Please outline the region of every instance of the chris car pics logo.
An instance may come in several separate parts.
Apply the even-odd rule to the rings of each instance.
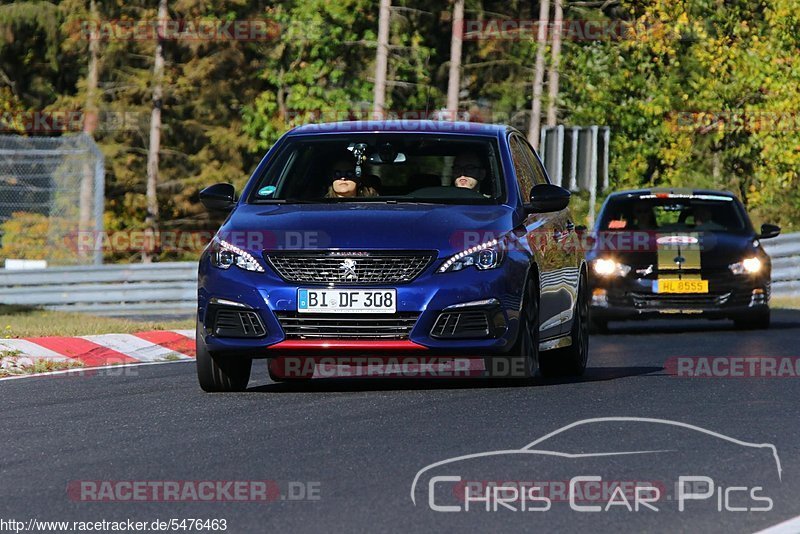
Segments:
[[[782,471],[777,449],[773,444],[748,442],[691,424],[663,419],[632,417],[607,417],[581,420],[562,427],[529,443],[520,449],[501,449],[462,455],[431,463],[418,471],[412,481],[410,496],[413,504],[440,513],[472,512],[546,512],[557,507],[567,507],[571,511],[581,513],[599,513],[626,510],[630,512],[653,513],[664,511],[711,510],[719,512],[764,512],[773,510],[772,484],[780,484]],[[585,440],[575,440],[585,446],[580,453],[557,450],[580,432],[591,432],[593,425],[617,424],[609,435],[632,436],[621,431],[619,423],[632,426],[628,432],[643,430],[643,425],[660,425],[638,435],[655,437],[656,446],[646,448],[592,449],[595,445]],[[728,448],[764,469],[743,469],[740,479],[721,468],[718,478],[707,455],[716,458],[722,448]],[[697,448],[682,440],[669,441],[658,437],[663,429],[688,435],[691,439],[717,443],[716,447]],[[647,462],[635,464],[644,467],[626,469],[624,458],[635,459],[647,456]],[[508,477],[508,465],[518,466],[520,477]],[[548,477],[549,472],[557,473],[556,478]],[[749,478],[758,472],[755,482]],[[616,470],[620,475],[608,475]],[[642,475],[631,477],[631,472]]]

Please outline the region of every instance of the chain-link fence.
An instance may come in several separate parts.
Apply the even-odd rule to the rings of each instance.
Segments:
[[[31,259],[46,260],[51,265],[102,264],[102,250],[77,246],[77,239],[101,235],[103,227],[104,189],[104,157],[89,135],[79,134],[54,137],[0,135],[0,259]]]

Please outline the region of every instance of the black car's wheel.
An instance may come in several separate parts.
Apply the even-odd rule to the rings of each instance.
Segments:
[[[766,310],[762,310],[738,317],[734,318],[734,325],[736,329],[741,330],[768,329],[770,325],[770,310],[768,307]]]
[[[252,358],[236,356],[225,358],[213,354],[208,350],[199,322],[196,331],[196,363],[197,375],[200,386],[205,392],[233,392],[245,390],[249,381],[252,365]]]
[[[538,292],[534,281],[530,281],[526,286],[520,317],[520,331],[514,346],[507,355],[485,358],[485,365],[488,377],[500,379],[511,379],[526,383],[538,374],[539,368],[539,333]]]
[[[589,320],[587,290],[585,279],[582,275],[573,315],[573,320],[570,335],[573,343],[569,346],[540,353],[540,362],[542,374],[549,377],[556,376],[580,376],[584,374],[588,360]]]
[[[285,358],[269,359],[268,366],[268,370],[269,376],[272,381],[277,383],[284,382],[301,382],[309,380],[313,377],[314,370],[314,366],[313,362],[302,361],[300,369],[296,370],[287,371],[287,362]]]

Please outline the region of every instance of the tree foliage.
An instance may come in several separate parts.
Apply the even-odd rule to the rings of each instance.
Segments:
[[[612,132],[610,176],[614,188],[663,185],[719,187],[736,191],[758,222],[770,220],[790,228],[800,226],[800,90],[800,15],[795,0],[697,0],[689,3],[666,0],[624,0],[598,8],[564,2],[566,20],[626,21],[631,31],[620,38],[589,40],[565,34],[562,51],[559,114],[561,123],[574,125],[607,124]],[[240,188],[266,149],[290,127],[311,120],[365,116],[371,107],[379,3],[369,0],[218,0],[170,0],[170,17],[175,20],[271,20],[281,28],[276,38],[259,41],[170,40],[165,44],[166,67],[159,191],[162,230],[211,229],[217,222],[198,206],[197,191],[205,185],[224,180]],[[80,110],[85,106],[88,44],[80,25],[88,19],[88,0],[12,2],[0,6],[0,111]],[[96,136],[107,158],[106,221],[110,230],[143,228],[145,209],[145,173],[154,40],[104,39],[100,45],[100,110],[125,113],[125,128],[99,129]],[[391,111],[429,112],[444,107],[449,56],[451,1],[394,0],[391,21],[387,106]],[[478,120],[501,120],[526,131],[530,109],[532,72],[536,49],[535,31],[516,39],[485,38],[464,40],[460,105]],[[536,20],[539,3],[528,1],[466,0],[466,20]],[[97,3],[103,21],[156,20],[156,1],[109,0]],[[136,256],[120,254],[107,259],[136,261]]]

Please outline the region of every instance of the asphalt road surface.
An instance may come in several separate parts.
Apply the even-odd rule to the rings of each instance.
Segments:
[[[257,362],[247,393],[207,395],[198,390],[192,363],[153,365],[80,376],[43,377],[1,382],[0,520],[145,521],[180,519],[225,519],[227,532],[275,532],[457,530],[667,532],[753,532],[800,515],[800,379],[787,367],[800,356],[800,312],[776,311],[770,331],[735,331],[729,322],[684,322],[612,323],[611,335],[591,337],[590,369],[581,381],[539,381],[528,387],[491,383],[482,379],[320,378],[302,387],[271,383],[263,362]],[[736,357],[771,359],[779,376],[727,377],[731,373],[760,375]],[[491,493],[491,481],[503,481],[498,486],[524,488],[522,497],[498,505],[497,499],[476,500]],[[659,490],[660,499],[635,507],[630,482]],[[163,502],[168,482],[178,482],[179,502]],[[601,476],[600,487],[577,481],[571,493],[568,484],[577,476]],[[455,460],[425,470],[432,463],[488,451],[507,452]],[[466,511],[462,489],[471,484],[475,499]],[[608,507],[615,482],[625,489]],[[218,484],[239,482],[239,495]],[[575,506],[600,506],[600,511],[577,511],[570,504]],[[529,450],[551,452],[520,454],[518,450],[537,440]],[[435,511],[430,504],[457,508],[454,512]],[[585,421],[545,439],[538,439],[579,421]],[[683,475],[684,481],[680,495],[675,485]],[[674,376],[695,371],[703,377]],[[539,490],[526,493],[531,480]],[[515,493],[505,488],[500,499]],[[199,492],[195,501],[190,486]]]

